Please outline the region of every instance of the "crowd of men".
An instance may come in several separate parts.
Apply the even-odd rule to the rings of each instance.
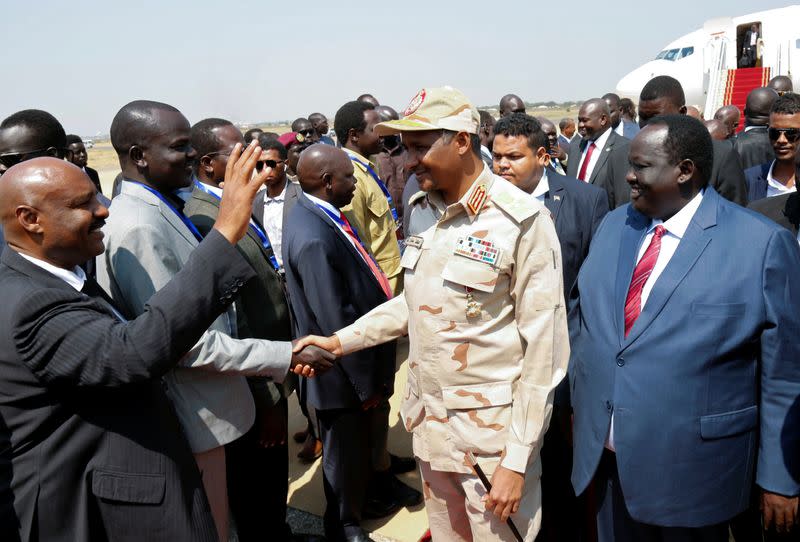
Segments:
[[[186,541],[316,540],[320,537],[292,532],[286,520],[288,484],[288,402],[295,393],[308,423],[294,437],[306,462],[322,457],[325,540],[356,542],[371,540],[361,522],[424,503],[433,541],[728,541],[796,539],[800,472],[800,199],[795,188],[800,137],[800,98],[784,75],[749,93],[742,122],[737,107],[723,106],[705,121],[674,78],[659,75],[643,86],[637,104],[612,93],[584,101],[573,120],[529,116],[519,95],[502,96],[497,120],[453,87],[423,88],[401,114],[366,93],[338,108],[331,127],[322,112],[296,119],[287,134],[240,130],[226,119],[210,118],[193,123],[169,104],[138,99],[120,108],[109,131],[121,170],[107,198],[81,141],[44,110],[22,110],[0,122],[0,280],[5,298],[0,320],[0,540],[143,540]],[[396,390],[396,340],[407,335],[410,347],[399,420],[412,435],[414,458],[388,452],[389,399]],[[397,474],[420,469],[422,493],[398,480]]]

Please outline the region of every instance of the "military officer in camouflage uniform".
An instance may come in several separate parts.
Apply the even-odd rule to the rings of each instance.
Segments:
[[[478,139],[479,115],[464,95],[450,87],[423,89],[412,101],[401,120],[381,123],[375,128],[383,135],[400,132],[408,152],[407,161],[439,218],[429,228],[407,239],[401,264],[405,272],[405,293],[379,306],[332,337],[310,340],[340,356],[408,334],[410,341],[408,376],[401,416],[407,430],[413,432],[413,451],[419,460],[433,541],[498,541],[515,540],[505,520],[510,516],[525,541],[533,541],[540,525],[540,446],[551,415],[554,388],[565,376],[569,351],[563,293],[560,249],[552,220],[545,207],[485,167],[480,157]],[[488,495],[474,472],[470,451],[494,486]]]

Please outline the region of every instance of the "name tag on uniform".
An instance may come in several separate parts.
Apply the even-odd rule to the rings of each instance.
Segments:
[[[459,239],[454,253],[470,259],[483,262],[492,266],[496,265],[500,258],[502,251],[494,246],[494,243],[472,236]]]
[[[417,248],[422,248],[423,244],[423,238],[419,236],[412,236],[405,239],[406,246]]]

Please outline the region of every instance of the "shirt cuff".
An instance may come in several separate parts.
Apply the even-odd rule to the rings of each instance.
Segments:
[[[363,349],[364,336],[363,332],[355,328],[355,326],[351,325],[340,330],[335,333],[341,344],[344,356],[351,353]]]
[[[520,444],[508,442],[505,449],[506,453],[500,464],[505,468],[520,473],[525,473],[528,465],[532,449],[532,446],[527,446]]]

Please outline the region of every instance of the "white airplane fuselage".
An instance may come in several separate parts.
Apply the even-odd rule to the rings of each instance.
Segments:
[[[791,76],[796,91],[800,89],[800,4],[787,7],[759,12],[737,17],[722,17],[707,21],[704,26],[671,42],[652,60],[625,75],[617,84],[617,94],[637,102],[641,89],[652,78],[659,75],[668,75],[680,80],[685,93],[687,105],[697,105],[704,110],[709,102],[709,92],[714,93],[719,85],[718,80],[722,71],[736,68],[742,49],[744,34],[752,24],[758,24],[760,28],[761,47],[761,66],[771,68],[770,78],[779,75]],[[706,119],[713,115],[714,111],[705,111]]]

